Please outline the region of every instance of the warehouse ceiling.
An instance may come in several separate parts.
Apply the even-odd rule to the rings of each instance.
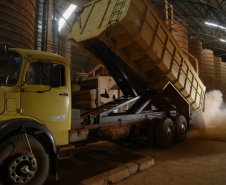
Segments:
[[[213,49],[214,55],[221,57],[226,63],[226,0],[168,0],[168,3],[172,4],[175,10],[181,15],[182,15],[186,22],[186,26],[188,30],[189,38],[197,38],[203,42],[203,48]]]
[[[226,0],[168,0],[168,3],[172,4],[177,15],[175,13],[175,19],[183,19],[183,21],[188,30],[189,38],[197,38],[203,42],[203,48],[211,49],[214,51],[214,55],[221,57],[224,62],[226,62]],[[69,6],[70,4],[74,4],[78,6],[82,6],[87,3],[93,0],[55,0],[55,7],[61,16]],[[60,33],[61,34],[66,36],[70,30],[74,20],[74,15],[72,15],[67,21]],[[166,0],[149,0],[153,3],[159,3]]]
[[[93,0],[55,0],[55,8],[57,11],[59,15],[59,17],[63,17],[64,12],[66,11],[68,7],[72,4],[77,5],[75,6],[80,7],[92,1]],[[66,24],[65,24],[60,32],[60,34],[65,35],[67,35],[71,28],[75,18],[75,13],[73,12],[71,16],[66,20]]]

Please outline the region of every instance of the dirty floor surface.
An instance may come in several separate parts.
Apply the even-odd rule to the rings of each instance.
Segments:
[[[154,167],[137,174],[117,184],[118,185],[181,185],[226,185],[226,124],[216,126],[213,128],[208,128],[206,133],[202,133],[195,131],[190,132],[185,142],[173,145],[171,148],[162,150],[163,149],[150,148],[145,140],[137,140],[132,142],[130,146],[115,144],[107,142],[100,142],[74,151],[69,159],[59,161],[58,170],[59,180],[56,182],[53,176],[49,177],[46,185],[77,185],[80,181],[109,170],[119,166],[122,164],[134,161],[146,157],[154,156],[155,160],[155,165]]]

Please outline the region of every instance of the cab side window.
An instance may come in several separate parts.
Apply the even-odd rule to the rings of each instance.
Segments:
[[[51,87],[56,87],[65,86],[65,68],[63,65],[54,63],[44,62],[31,62],[27,68],[25,80],[27,84],[36,85],[51,85]]]
[[[51,64],[51,69],[50,67],[51,71],[51,87],[56,87],[65,86],[65,67],[63,65],[57,64]]]

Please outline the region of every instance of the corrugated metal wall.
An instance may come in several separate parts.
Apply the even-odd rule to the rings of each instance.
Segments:
[[[36,18],[35,19],[35,40],[34,45],[36,50],[45,51],[47,51],[47,18],[48,4],[48,0],[36,0],[36,7],[35,14]]]

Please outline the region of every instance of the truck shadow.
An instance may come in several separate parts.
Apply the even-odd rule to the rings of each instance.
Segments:
[[[45,184],[46,185],[61,185],[65,184],[70,185],[77,185],[81,181],[115,168],[123,164],[135,161],[142,158],[144,156],[133,154],[129,147],[123,147],[117,144],[108,142],[97,142],[99,143],[92,144],[85,147],[80,148],[72,152],[71,157],[67,159],[58,161],[58,175],[59,179],[56,181],[54,176],[50,176]]]

